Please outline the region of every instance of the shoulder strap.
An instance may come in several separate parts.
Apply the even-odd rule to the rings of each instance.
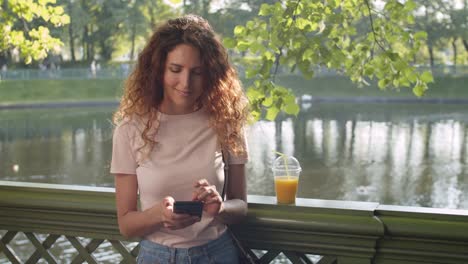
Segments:
[[[228,174],[229,168],[228,159],[226,159],[226,151],[224,150],[222,150],[222,158],[224,165],[224,181],[222,193],[222,198],[224,202],[225,198],[226,188],[227,187],[228,179]]]

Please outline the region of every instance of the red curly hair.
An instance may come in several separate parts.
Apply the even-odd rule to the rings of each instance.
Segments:
[[[138,57],[137,64],[125,82],[125,90],[118,109],[114,114],[113,120],[116,125],[123,120],[137,117],[145,122],[145,126],[141,134],[144,144],[139,150],[149,147],[148,154],[157,143],[154,137],[156,132],[153,128],[154,123],[157,119],[158,111],[164,96],[163,89],[163,83],[164,67],[168,53],[181,44],[187,44],[197,48],[200,52],[204,74],[203,78],[204,90],[198,101],[199,107],[203,107],[208,111],[210,118],[210,125],[214,128],[222,147],[237,155],[244,155],[246,151],[243,141],[243,128],[249,116],[248,103],[235,69],[230,64],[226,50],[207,21],[197,15],[187,15],[182,17],[169,20],[157,28]]]

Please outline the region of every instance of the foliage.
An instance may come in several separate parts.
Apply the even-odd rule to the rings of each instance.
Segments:
[[[135,58],[136,52],[152,30],[160,21],[166,19],[176,13],[162,0],[141,0],[119,1],[109,1],[95,0],[77,1],[59,0],[66,6],[71,18],[71,23],[66,28],[69,34],[62,34],[62,38],[67,40],[68,46],[70,49],[70,54],[74,54],[74,44],[82,51],[82,59],[89,62],[94,59],[98,59],[106,63],[119,56],[125,55],[129,55],[130,59]]]
[[[379,88],[384,89],[391,87],[413,87],[413,93],[418,96],[422,96],[427,88],[427,83],[432,82],[433,78],[430,72],[421,73],[411,66],[411,60],[427,37],[426,32],[412,32],[411,27],[415,20],[412,13],[417,5],[411,0],[401,3],[396,0],[388,0],[381,9],[369,0],[333,0],[327,1],[305,0],[288,0],[272,4],[263,4],[257,17],[234,29],[235,38],[228,38],[224,40],[227,46],[260,58],[260,64],[247,68],[245,77],[255,79],[247,92],[252,105],[254,116],[260,118],[265,107],[266,118],[273,120],[281,110],[289,114],[298,114],[299,108],[295,101],[295,97],[289,89],[276,84],[274,79],[280,65],[294,71],[299,70],[305,77],[312,78],[317,67],[324,67],[344,73],[353,81],[362,84],[368,84],[372,79],[377,79]],[[363,22],[367,24],[366,30],[361,30]]]
[[[0,34],[2,37],[0,41],[0,51],[3,51],[17,48],[25,62],[29,63],[33,60],[38,60],[46,57],[50,50],[58,49],[63,44],[60,40],[51,36],[48,26],[59,27],[69,23],[69,17],[65,15],[63,7],[54,5],[56,0],[43,0],[39,1],[27,0],[5,0],[0,7]]]

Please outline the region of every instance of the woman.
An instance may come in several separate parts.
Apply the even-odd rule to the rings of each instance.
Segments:
[[[124,94],[119,107],[114,116],[114,121],[117,126],[114,133],[111,172],[115,178],[117,212],[120,232],[127,237],[143,237],[137,263],[238,263],[236,249],[226,230],[226,224],[239,221],[247,213],[245,172],[244,166],[247,161],[247,153],[243,129],[248,116],[247,102],[235,71],[228,61],[227,52],[206,20],[193,14],[168,21],[157,28],[139,57],[135,68],[126,81]],[[200,201],[204,204],[202,217],[174,213],[174,201]],[[224,171],[223,152],[229,165],[229,179],[225,189],[227,199],[223,202]],[[138,193],[141,209],[137,206]]]

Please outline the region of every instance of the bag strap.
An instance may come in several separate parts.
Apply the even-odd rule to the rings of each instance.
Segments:
[[[243,245],[236,236],[231,230],[230,228],[227,228],[227,232],[229,233],[233,240],[233,242],[236,247],[239,251],[240,257],[240,263],[245,264],[255,264],[260,263],[260,262],[256,256],[252,255],[253,253],[249,252]],[[225,192],[229,177],[228,173],[229,169],[228,159],[226,159],[226,155],[230,155],[226,151],[222,149],[222,158],[224,165],[224,184],[222,194],[222,200],[225,201]]]
[[[227,187],[228,179],[229,166],[228,161],[226,158],[225,154],[225,150],[222,149],[222,158],[224,165],[224,181],[222,193],[222,200],[225,201],[226,187]]]

